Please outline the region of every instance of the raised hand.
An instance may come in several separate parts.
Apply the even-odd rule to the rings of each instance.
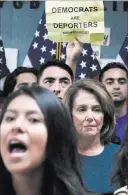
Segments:
[[[75,75],[76,68],[77,64],[77,60],[81,54],[83,48],[83,44],[76,39],[75,39],[71,42],[69,42],[66,48],[66,64],[70,66],[73,71],[74,75]]]

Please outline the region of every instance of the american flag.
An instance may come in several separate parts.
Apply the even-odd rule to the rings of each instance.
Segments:
[[[94,52],[91,46],[91,44],[85,43],[83,46],[82,54],[81,55],[78,61],[78,65],[76,71],[76,79],[82,79],[87,77],[90,78],[94,78],[99,75],[99,73],[101,69],[99,62],[97,58],[97,52]]]
[[[52,60],[56,58],[56,43],[48,39],[48,32],[46,26],[46,21],[45,12],[44,12],[39,22],[38,27],[35,33],[34,38],[30,46],[27,57],[25,59],[23,66],[27,66],[37,68],[37,69],[44,63],[50,60]],[[82,53],[78,61],[77,69],[76,74],[76,79],[81,79],[87,77],[92,78],[99,74],[100,70],[101,69],[98,61],[96,56],[96,52],[93,51],[91,45],[86,43],[87,44],[84,44]],[[66,49],[67,43],[63,43],[65,42],[61,43],[61,49],[60,60],[64,61],[65,63],[66,57]]]
[[[4,49],[2,38],[0,36],[0,79],[1,79],[9,74],[9,70],[6,64],[5,50]]]
[[[6,77],[10,72],[7,66],[6,61],[5,52],[2,39],[0,36],[0,94],[3,89],[3,87],[4,81]]]
[[[116,60],[121,62],[125,64],[123,65],[126,65],[128,68],[128,34],[125,38],[124,43],[123,43],[118,55],[117,56]]]

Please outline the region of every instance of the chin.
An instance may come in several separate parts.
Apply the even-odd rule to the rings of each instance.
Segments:
[[[18,165],[14,164],[16,165],[10,166],[7,168],[8,170],[11,174],[11,175],[18,174],[26,174],[32,171],[32,169],[30,167],[22,165]]]
[[[123,98],[119,96],[115,97],[114,96],[112,97],[114,101],[123,101]]]
[[[97,134],[92,132],[86,132],[82,135],[86,137],[89,136],[87,137],[97,136]]]
[[[119,103],[123,102],[123,100],[119,98],[113,98],[113,102],[115,103]]]
[[[95,133],[88,133],[85,135],[90,136],[97,136],[97,134]]]

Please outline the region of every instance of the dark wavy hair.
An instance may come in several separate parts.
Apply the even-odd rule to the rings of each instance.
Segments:
[[[115,171],[111,180],[111,183],[117,183],[117,181],[120,185],[120,187],[122,187],[126,185],[128,185],[128,128],[126,124],[125,131],[125,138],[124,142],[121,146],[117,153],[117,166]]]
[[[63,104],[52,92],[47,89],[37,86],[30,87],[24,87],[10,94],[8,98],[5,101],[3,106],[0,121],[0,125],[1,123],[7,108],[11,101],[18,97],[22,95],[26,95],[33,98],[37,103],[41,110],[44,116],[48,132],[48,137],[46,149],[46,156],[45,160],[43,164],[44,169],[43,178],[42,189],[42,193],[48,195],[58,195],[56,194],[65,195],[84,195],[86,191],[84,189],[82,180],[80,174],[80,165],[79,156],[77,151],[76,138],[75,131],[72,122],[71,117],[69,113]]]

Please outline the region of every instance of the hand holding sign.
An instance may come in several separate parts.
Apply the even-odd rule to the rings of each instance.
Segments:
[[[66,56],[67,56],[66,60],[66,64],[68,64],[71,68],[73,71],[74,75],[75,75],[77,63],[78,56],[79,58],[82,52],[83,46],[83,44],[82,43],[77,40],[79,39],[74,39],[73,41],[68,43],[66,49]]]
[[[66,54],[67,58],[74,61],[74,60],[78,60],[77,59],[80,55],[82,51],[83,47],[83,44],[82,43],[77,40],[79,39],[74,39],[73,41],[68,43],[66,50]]]

